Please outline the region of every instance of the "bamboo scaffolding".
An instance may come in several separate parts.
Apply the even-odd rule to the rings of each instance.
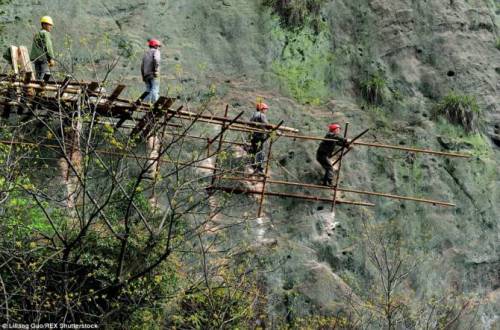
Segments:
[[[325,202],[332,202],[332,199],[305,195],[297,194],[270,192],[268,191],[264,193],[266,196],[285,197],[295,198],[309,201],[320,202],[318,201]],[[234,194],[252,194],[261,195],[263,191],[256,190],[244,189],[229,187],[217,186],[213,186],[206,189],[219,190]],[[369,206],[371,207],[376,205],[372,203],[362,202],[353,201],[339,200],[336,202],[339,204],[346,204],[362,206]]]
[[[158,101],[152,110],[151,104],[142,103],[141,99],[134,102],[118,98],[125,86],[119,84],[110,95],[105,95],[102,91],[92,92],[100,84],[96,82],[86,83],[72,83],[66,78],[62,83],[31,82],[9,81],[0,81],[0,88],[5,87],[17,90],[22,87],[26,89],[36,89],[55,93],[49,93],[39,99],[35,96],[35,100],[39,100],[43,103],[52,100],[66,100],[70,102],[76,102],[79,97],[74,95],[88,95],[87,102],[92,105],[100,116],[119,119],[118,126],[128,119],[134,120],[137,114],[143,114],[134,130],[142,123],[146,132],[153,128],[158,117],[165,116],[164,129],[167,125],[177,127],[181,125],[166,123],[171,119],[187,120],[192,123],[197,122],[220,125],[222,130],[213,138],[190,135],[186,132],[181,134],[162,132],[166,135],[183,137],[207,141],[207,156],[211,156],[210,147],[215,141],[219,139],[214,166],[195,165],[200,161],[183,162],[133,155],[129,153],[104,150],[95,150],[101,154],[116,155],[128,158],[152,160],[164,163],[213,170],[211,183],[214,188],[216,181],[222,179],[237,179],[241,181],[248,181],[252,179],[232,178],[223,177],[223,173],[241,174],[246,175],[245,171],[232,170],[226,171],[218,166],[218,155],[224,143],[241,146],[247,144],[223,140],[224,133],[229,130],[250,133],[257,132],[270,134],[276,131],[279,137],[283,136],[289,138],[316,141],[328,141],[329,139],[305,135],[299,135],[297,129],[283,126],[283,121],[277,125],[258,123],[239,119],[245,112],[240,112],[235,118],[228,118],[229,106],[226,106],[224,116],[220,116],[183,110],[181,106],[176,111],[169,108],[175,99],[163,97],[161,105]],[[297,198],[308,200],[332,202],[332,211],[337,201],[337,191],[347,192],[427,203],[443,206],[455,206],[454,204],[428,199],[342,188],[338,186],[342,164],[342,159],[351,149],[340,148],[340,156],[333,164],[339,163],[335,185],[331,187],[275,180],[271,179],[268,174],[269,170],[273,140],[270,141],[264,176],[256,181],[262,182],[262,191],[223,187],[216,187],[220,190],[260,195],[258,218],[262,215],[265,196],[275,196]],[[333,199],[302,195],[271,192],[266,191],[267,183],[326,189],[333,189]],[[468,158],[472,156],[466,154],[437,151],[428,149],[414,148],[360,141],[355,140],[369,130],[365,130],[353,140],[351,144],[356,145],[451,157]],[[340,201],[338,203],[371,206],[374,204],[362,202]],[[24,144],[11,141],[7,141],[11,144]],[[41,144],[31,143],[31,145],[41,147]],[[348,122],[344,132],[347,136]],[[52,145],[53,148],[59,148],[59,145]],[[23,105],[18,99],[18,105]],[[67,95],[61,99],[62,94]],[[133,118],[132,113],[137,113]]]
[[[0,81],[0,86],[5,86],[13,88],[24,87],[29,88],[40,89],[57,92],[60,88],[64,88],[64,92],[68,94],[74,93],[79,94],[83,92],[82,86],[86,86],[86,84],[71,83],[69,84],[63,82],[58,84],[50,85],[51,84],[27,83],[16,81]],[[109,96],[102,95],[95,105],[106,110],[112,105],[115,111],[133,110],[140,112],[145,112],[150,111],[150,105],[142,103],[138,106],[135,103],[128,100],[118,98],[113,95]],[[472,156],[468,154],[438,151],[427,149],[402,147],[394,145],[375,143],[360,141],[356,141],[352,143],[356,145],[405,151],[409,152],[430,154],[440,156],[464,158],[469,158]],[[180,119],[187,120],[198,118],[198,121],[203,122],[221,125],[223,123],[232,122],[231,118],[212,115],[201,115],[191,111],[166,109],[165,111]],[[258,123],[241,120],[236,120],[226,129],[247,132],[269,132],[269,130],[275,129],[276,125]],[[285,137],[296,139],[318,141],[329,140],[324,138],[305,135],[293,134],[298,132],[298,130],[290,127],[280,127],[278,134]],[[81,87],[79,88],[72,87],[76,85]]]

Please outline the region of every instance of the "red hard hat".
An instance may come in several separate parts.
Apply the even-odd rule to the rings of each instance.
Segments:
[[[161,44],[159,40],[155,39],[150,39],[148,40],[148,44],[150,47],[154,47],[161,46]]]
[[[328,126],[330,132],[332,132],[337,129],[341,129],[341,126],[340,125],[336,123],[333,123]]]
[[[269,109],[269,106],[267,104],[260,102],[261,103],[257,103],[256,106],[256,110],[261,111],[267,109]]]

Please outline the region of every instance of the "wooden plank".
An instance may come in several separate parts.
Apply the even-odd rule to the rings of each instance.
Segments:
[[[62,96],[65,92],[69,85],[70,84],[71,76],[67,75],[64,80],[61,84],[61,86],[59,90],[59,95]]]
[[[159,118],[165,115],[164,110],[169,107],[174,103],[176,99],[167,97],[161,96],[155,103],[152,110],[145,113],[143,117],[132,131],[131,136],[141,133],[144,137],[149,136],[150,132],[154,129],[155,125],[158,121]]]
[[[144,118],[145,120],[144,126],[142,134],[145,137],[149,136],[151,131],[155,128],[155,124],[157,123],[157,119],[161,116],[163,107],[167,104],[168,100],[168,98],[162,96],[156,101],[151,112],[148,112]]]
[[[16,46],[10,46],[11,60],[11,64],[15,75],[18,75],[19,73],[19,61],[18,56],[19,58],[18,47]]]
[[[98,89],[100,85],[98,82],[92,81],[94,82],[91,82],[88,86],[88,91],[91,92],[96,92]]]
[[[118,85],[114,90],[111,95],[107,98],[108,101],[108,105],[112,105],[110,104],[115,101],[123,91],[126,87],[125,85]]]
[[[18,59],[20,67],[20,72],[23,73],[31,73],[33,77],[29,80],[34,80],[34,72],[27,47],[25,46],[19,46],[18,49]]]

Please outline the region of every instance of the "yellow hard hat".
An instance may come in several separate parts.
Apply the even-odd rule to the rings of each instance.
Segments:
[[[52,18],[49,16],[43,16],[42,18],[41,16],[40,23],[44,24],[42,23],[45,23],[53,26],[54,25],[53,22]]]

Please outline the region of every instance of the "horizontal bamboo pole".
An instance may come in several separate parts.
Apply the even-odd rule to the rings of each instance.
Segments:
[[[13,88],[26,88],[42,90],[51,91],[57,92],[62,86],[63,85],[44,85],[36,83],[29,83],[27,84],[19,82],[0,81],[0,88],[2,87]],[[82,93],[82,89],[80,88],[73,88],[68,86],[65,90],[64,93],[69,94],[78,94]]]
[[[340,187],[336,189],[339,191],[373,196],[377,196],[389,198],[393,199],[413,201],[425,203],[442,206],[453,207],[457,205],[447,202],[434,200],[422,198],[407,196],[403,196],[385,193],[374,192],[368,191],[358,190],[350,188],[342,188]],[[277,184],[293,186],[314,188],[319,189],[331,190],[333,188],[330,186],[318,185],[305,183],[293,182],[268,179],[267,182]],[[259,182],[263,180],[241,177],[243,178],[233,177],[222,177],[222,179],[233,181],[240,181]]]
[[[194,165],[202,161],[202,160],[190,162],[186,162],[172,161],[161,158],[158,160],[155,158],[137,155],[133,155],[129,153],[125,152],[120,152],[103,149],[96,149],[95,152],[102,154],[116,156],[122,156],[129,159],[136,159],[153,161],[157,161],[160,163],[165,163],[172,164],[180,166],[186,166],[203,169],[212,170],[216,169],[214,166]],[[0,144],[9,145],[24,145],[29,146],[46,148],[53,149],[58,149],[62,147],[55,144],[46,144],[33,142],[19,141],[12,141],[0,140]],[[248,174],[244,171],[241,171],[232,169],[228,170],[227,169],[217,168],[221,173],[233,173],[245,175]]]
[[[305,195],[297,194],[279,193],[266,191],[263,195],[269,196],[284,197],[295,198],[310,201],[316,201],[332,202],[332,199]],[[207,189],[211,189],[223,191],[230,193],[237,194],[255,194],[262,195],[263,193],[262,191],[236,188],[228,187],[217,186],[213,186]],[[375,204],[364,202],[351,201],[341,200],[337,200],[337,203],[342,204],[346,204],[362,206],[375,206]]]
[[[298,130],[294,128],[282,126],[278,127],[277,125],[267,124],[254,122],[242,120],[237,120],[233,122],[236,124],[244,125],[245,127],[258,128],[270,130],[277,129],[278,131],[289,132],[298,132]],[[207,115],[200,115],[196,113],[183,110],[178,111],[172,110],[168,110],[168,112],[177,115],[187,117],[207,119],[225,123],[233,121],[233,119],[228,117],[215,116]]]
[[[83,81],[71,80],[69,84],[70,85],[83,86],[87,86],[93,83],[99,84],[97,82],[87,81]],[[8,74],[4,74],[0,73],[0,80],[4,79],[7,80],[13,80],[14,76]],[[64,81],[62,80],[57,81],[53,80],[49,80],[49,81],[43,83],[47,84],[58,85],[62,85]],[[30,82],[35,83],[41,83],[41,81],[39,80],[33,80]],[[14,81],[16,81],[24,83],[24,81],[19,79],[14,79]]]
[[[455,153],[436,151],[427,149],[411,148],[404,147],[392,145],[373,143],[366,142],[360,141],[356,141],[352,144],[358,145],[381,148],[385,148],[389,149],[406,151],[418,153],[424,153],[437,155],[442,156],[454,157],[465,158],[469,158],[472,156],[468,154]],[[288,134],[284,133],[279,135],[291,138],[306,140],[325,141],[333,141],[335,140],[323,138],[304,135]]]
[[[424,153],[437,155],[442,156],[456,157],[463,158],[470,158],[471,156],[470,154],[454,153],[437,151],[426,149],[413,148],[403,147],[391,145],[374,143],[370,143],[361,141],[354,142],[355,145],[359,145],[380,148],[384,148],[398,150],[413,152],[418,153]]]
[[[161,133],[169,136],[180,137],[184,137],[197,140],[202,140],[206,142],[209,138],[207,137],[197,136],[189,134],[183,134],[168,132]],[[232,141],[224,140],[223,141],[224,145],[225,144],[241,146],[247,146],[250,144],[246,143],[241,143]],[[96,123],[101,125],[105,125],[107,124],[112,126],[113,125],[117,123],[107,121],[103,121],[97,120]],[[167,123],[164,125],[171,127],[179,128],[183,128],[183,126],[179,124]],[[122,124],[121,127],[128,128],[134,128],[135,126],[136,125],[126,124]],[[86,121],[84,122],[90,123],[90,121]]]

